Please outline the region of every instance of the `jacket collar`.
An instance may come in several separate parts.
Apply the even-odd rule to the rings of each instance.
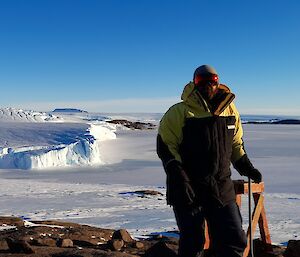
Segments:
[[[188,105],[199,110],[203,109],[204,111],[209,112],[216,116],[218,116],[228,107],[235,97],[235,96],[226,85],[221,84],[219,85],[217,94],[211,102],[211,103],[206,102],[199,92],[199,91],[195,90],[195,86],[193,82],[189,82],[185,87],[181,96],[181,99]]]

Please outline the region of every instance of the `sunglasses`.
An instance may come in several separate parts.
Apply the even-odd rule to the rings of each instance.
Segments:
[[[196,85],[200,84],[204,85],[205,84],[213,85],[218,84],[218,79],[219,81],[218,75],[214,74],[210,74],[212,75],[205,75],[207,76],[200,75],[196,75],[194,80],[194,84]]]

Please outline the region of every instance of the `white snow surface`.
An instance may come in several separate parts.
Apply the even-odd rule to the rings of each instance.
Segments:
[[[160,161],[155,154],[156,130],[143,131],[123,130],[115,130],[107,124],[62,124],[47,128],[36,126],[23,127],[24,133],[33,136],[26,141],[25,145],[39,146],[38,141],[42,140],[41,130],[49,134],[52,130],[60,132],[65,131],[69,135],[68,142],[73,142],[74,133],[85,139],[85,134],[93,134],[94,139],[100,139],[99,155],[103,164],[96,167],[84,167],[57,169],[32,170],[4,169],[0,170],[0,216],[13,215],[29,220],[59,219],[114,229],[125,228],[137,238],[152,233],[161,233],[177,230],[176,224],[172,210],[165,202],[165,175]],[[244,124],[244,139],[247,152],[254,165],[262,172],[265,185],[265,206],[272,242],[278,244],[286,244],[289,239],[300,239],[300,178],[299,174],[300,158],[300,125],[258,125]],[[20,141],[12,136],[8,136],[8,123],[0,125],[0,134],[9,138],[8,144],[21,148]],[[241,210],[245,230],[248,224],[247,196],[243,196]],[[133,191],[146,189],[157,190],[164,195],[148,196],[142,197]],[[60,137],[50,136],[43,139],[43,145],[63,143]],[[98,125],[109,130],[109,138],[116,136],[116,140],[107,140],[101,141],[102,132],[97,129]],[[234,179],[242,179],[233,168],[232,169]],[[36,137],[25,131],[32,130],[36,131]],[[256,237],[260,236],[257,228]],[[78,131],[73,133],[72,129]]]

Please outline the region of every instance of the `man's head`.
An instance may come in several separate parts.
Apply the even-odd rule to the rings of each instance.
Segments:
[[[197,68],[194,73],[193,80],[195,87],[201,94],[204,98],[206,100],[211,100],[215,95],[217,93],[219,82],[218,74],[214,68],[208,65],[202,65]]]

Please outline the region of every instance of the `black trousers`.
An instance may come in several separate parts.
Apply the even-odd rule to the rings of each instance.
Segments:
[[[242,228],[242,220],[239,208],[235,202],[233,202],[221,208],[215,207],[207,207],[199,208],[196,212],[192,212],[188,209],[185,208],[173,207],[178,227],[180,232],[179,249],[178,255],[181,257],[191,257],[202,256],[204,243],[205,243],[205,234],[204,219],[207,219],[210,234],[211,244],[211,251],[215,257],[241,257],[247,244],[246,236]]]

